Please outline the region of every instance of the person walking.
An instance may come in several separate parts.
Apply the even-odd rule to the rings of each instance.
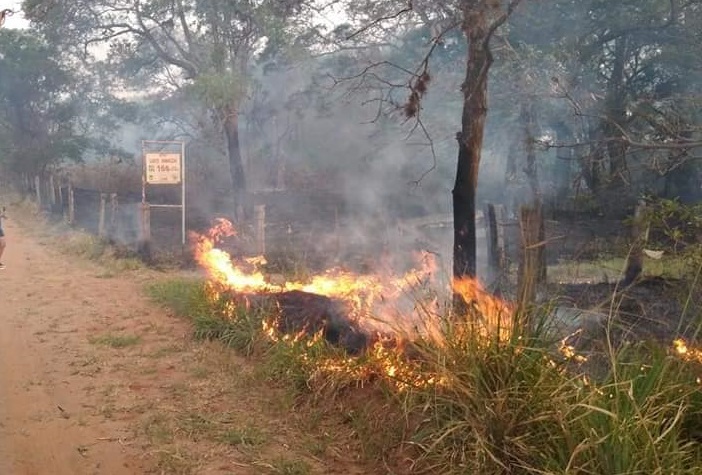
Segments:
[[[6,242],[4,232],[2,225],[2,219],[6,219],[5,206],[0,213],[0,270],[5,269],[5,265],[2,263],[1,259],[6,246]]]

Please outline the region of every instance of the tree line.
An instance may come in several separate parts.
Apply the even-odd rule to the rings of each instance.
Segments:
[[[643,193],[694,201],[700,200],[700,115],[702,0],[411,0],[350,1],[282,0],[182,0],[132,1],[26,0],[22,6],[33,27],[30,31],[0,30],[0,157],[5,168],[31,174],[66,161],[133,154],[120,132],[142,123],[165,138],[183,138],[201,145],[203,159],[227,168],[233,209],[241,220],[248,214],[247,190],[264,185],[305,186],[311,182],[333,186],[349,176],[368,177],[368,170],[389,175],[380,182],[422,187],[430,200],[451,192],[455,232],[454,274],[475,275],[475,215],[479,192],[514,189],[522,202],[579,200],[598,214],[629,212]],[[397,196],[388,192],[388,201],[398,203]]]

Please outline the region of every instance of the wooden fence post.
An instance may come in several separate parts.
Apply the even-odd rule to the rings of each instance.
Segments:
[[[145,260],[150,260],[151,256],[151,232],[150,211],[150,207],[148,203],[140,203],[140,219],[139,236],[138,251]]]
[[[100,194],[99,212],[98,231],[98,235],[100,238],[104,238],[106,234],[105,230],[105,226],[106,220],[105,221],[106,205],[107,197],[105,193]]]
[[[49,175],[48,187],[49,203],[48,203],[51,207],[52,213],[56,204],[56,191],[54,178],[53,173]]]
[[[640,200],[635,209],[634,216],[631,227],[631,236],[632,242],[630,251],[627,257],[626,266],[622,285],[627,286],[633,284],[643,271],[643,251],[645,243],[649,234],[643,230],[644,218],[646,208],[646,204],[644,200]]]
[[[257,255],[264,256],[266,252],[265,231],[265,205],[255,205],[254,209],[255,229],[255,233],[256,249]]]
[[[544,262],[545,250],[543,219],[542,209],[539,203],[532,207],[522,207],[520,211],[520,223],[522,239],[522,249],[518,277],[518,300],[524,311],[536,301],[536,289],[545,282],[546,272]]]
[[[58,203],[62,213],[64,212],[65,204],[65,200],[64,198],[62,184],[63,186],[63,180],[59,178],[58,188],[57,186]]]
[[[68,184],[68,213],[67,220],[69,225],[75,225],[75,202],[74,191],[71,181]]]
[[[119,208],[118,197],[117,193],[110,193],[110,214],[108,232],[108,236],[112,237],[116,237],[118,229],[119,220],[118,219],[118,212]]]
[[[485,220],[487,235],[489,280],[494,281],[498,279],[503,275],[505,264],[505,249],[503,224],[504,218],[504,206],[489,203],[487,207],[485,215]]]
[[[34,177],[35,187],[36,199],[38,207],[41,208],[42,204],[41,183],[41,179],[38,175]]]

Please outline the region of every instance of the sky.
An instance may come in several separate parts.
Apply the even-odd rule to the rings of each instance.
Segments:
[[[16,12],[11,16],[6,18],[4,28],[13,28],[17,29],[26,28],[30,25],[25,19],[21,11],[21,1],[14,1],[0,0],[0,9],[8,8]]]

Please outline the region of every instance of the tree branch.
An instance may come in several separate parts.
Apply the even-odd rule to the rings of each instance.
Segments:
[[[193,46],[194,44],[191,32],[186,19],[182,0],[177,0],[178,12],[177,10],[179,20],[184,33],[185,38],[188,45],[188,49],[191,53],[194,51]]]
[[[350,40],[368,30],[385,21],[397,18],[401,16],[406,13],[413,11],[413,7],[412,0],[408,0],[408,3],[406,7],[402,9],[391,15],[386,16],[378,18],[346,37],[346,40]]]
[[[135,8],[136,10],[136,18],[141,30],[139,30],[141,36],[145,38],[163,60],[181,68],[187,72],[192,77],[196,77],[198,72],[196,67],[186,60],[178,58],[175,56],[168,53],[148,29],[141,14],[140,6],[140,2],[136,2]]]

